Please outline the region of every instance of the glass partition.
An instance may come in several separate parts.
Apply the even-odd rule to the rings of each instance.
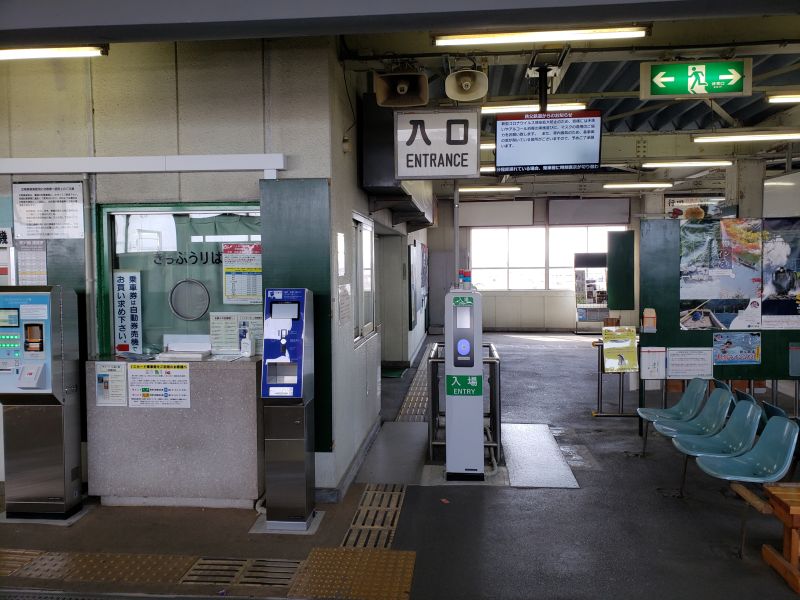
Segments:
[[[261,314],[262,306],[260,217],[258,210],[242,210],[241,205],[234,211],[204,212],[153,209],[130,211],[108,208],[105,214],[108,243],[108,267],[105,276],[110,278],[107,302],[111,312],[108,322],[112,351],[136,350],[131,341],[144,353],[162,352],[165,334],[210,334],[210,312]]]

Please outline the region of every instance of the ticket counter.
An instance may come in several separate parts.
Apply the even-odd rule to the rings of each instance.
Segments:
[[[103,504],[138,506],[146,505],[251,508],[264,491],[263,438],[260,404],[260,357],[243,357],[232,361],[208,361],[163,363],[171,373],[155,373],[156,362],[89,361],[86,366],[87,395],[89,494],[100,497]],[[154,388],[146,393],[148,373],[153,383],[162,377],[168,390]],[[121,393],[121,372],[127,376],[125,398]],[[173,365],[187,365],[187,374],[181,369],[169,369]],[[188,394],[183,390],[188,378]]]

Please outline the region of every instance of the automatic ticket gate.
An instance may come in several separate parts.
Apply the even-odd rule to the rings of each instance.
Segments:
[[[77,299],[74,291],[57,286],[20,287],[0,287],[0,401],[3,407],[6,512],[8,517],[39,517],[66,518],[81,508],[81,485],[78,322]]]
[[[314,419],[314,355],[313,298],[310,290],[299,288],[269,289],[265,290],[262,382],[261,387],[265,440],[265,498],[267,531],[306,530],[315,514]]]
[[[445,471],[447,480],[483,480],[485,476],[484,465],[484,412],[483,389],[482,322],[481,294],[473,289],[452,288],[445,298],[445,357],[446,427],[445,431],[446,457]]]

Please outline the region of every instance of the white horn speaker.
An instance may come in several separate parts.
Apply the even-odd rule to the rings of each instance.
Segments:
[[[445,92],[448,97],[454,100],[466,102],[477,100],[484,97],[488,91],[488,76],[483,72],[478,70],[468,69],[452,72],[445,80]]]
[[[373,85],[378,106],[393,108],[424,106],[428,104],[429,95],[427,78],[425,74],[420,72],[411,72],[407,73],[373,73]]]

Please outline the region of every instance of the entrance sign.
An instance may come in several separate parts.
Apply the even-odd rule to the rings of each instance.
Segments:
[[[686,98],[736,96],[752,96],[752,59],[744,58],[739,60],[719,61],[708,61],[704,60],[666,63],[644,62],[640,63],[640,99],[665,98]]]
[[[480,121],[479,108],[472,109],[439,111],[440,110],[421,110],[395,111],[395,175],[398,180],[427,179],[467,179],[480,177]]]

